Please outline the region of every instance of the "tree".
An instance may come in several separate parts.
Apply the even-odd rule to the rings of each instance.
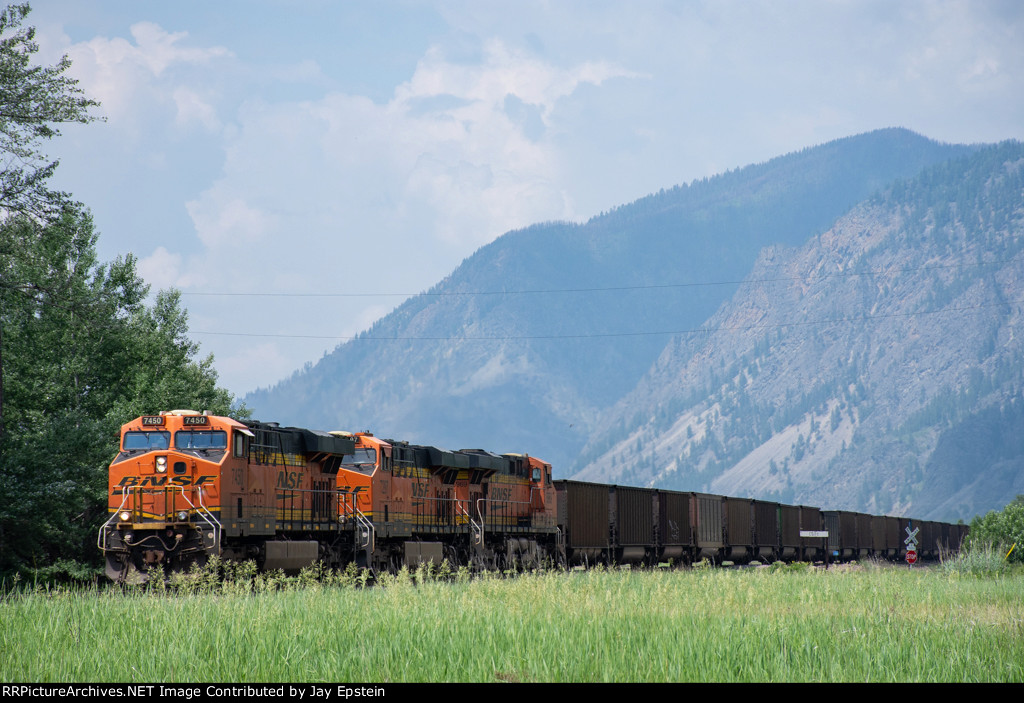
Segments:
[[[71,204],[68,194],[48,189],[47,183],[58,165],[58,161],[51,161],[41,152],[40,143],[59,135],[56,125],[64,123],[87,123],[97,119],[88,112],[99,103],[85,97],[77,86],[77,81],[65,75],[71,64],[66,54],[55,66],[35,66],[30,61],[37,50],[34,27],[22,28],[22,23],[31,10],[28,3],[7,7],[0,15],[0,217],[20,216],[41,219],[53,218]],[[0,288],[19,289],[25,282],[10,278],[4,262],[18,252],[0,246]],[[3,357],[0,353],[0,441],[5,434]],[[0,348],[3,341],[3,327],[0,321]],[[18,242],[21,247],[30,247],[32,242]]]
[[[95,250],[96,236],[90,214],[66,194],[50,190],[46,184],[57,165],[41,152],[40,143],[59,134],[55,125],[95,120],[88,111],[98,103],[84,97],[74,81],[65,75],[71,63],[66,56],[51,67],[33,66],[34,29],[20,27],[31,8],[23,3],[0,12],[0,340],[0,571],[87,560],[95,551],[96,528],[106,509],[106,467],[115,452],[119,426],[132,417],[178,407],[193,407],[221,414],[232,413],[232,395],[217,386],[211,358],[196,360],[198,346],[187,338],[187,317],[176,291],[159,293],[152,308],[146,305],[149,289],[137,274],[133,256],[99,264]]]
[[[55,125],[70,123],[87,123],[98,119],[88,111],[99,104],[84,96],[76,81],[65,74],[72,64],[66,54],[55,66],[37,66],[30,62],[39,48],[34,39],[35,31],[33,27],[21,28],[22,23],[30,11],[29,3],[8,6],[0,15],[0,155],[2,159],[0,174],[0,214],[25,214],[42,217],[59,212],[69,199],[67,194],[49,190],[47,183],[58,165],[58,161],[52,161],[41,151],[40,143],[61,134]]]
[[[7,431],[0,439],[0,570],[86,560],[95,552],[96,527],[106,510],[106,468],[115,451],[119,426],[132,417],[171,408],[189,407],[238,416],[231,394],[217,386],[211,357],[197,361],[198,346],[187,338],[187,317],[176,291],[159,293],[152,307],[146,304],[149,288],[136,274],[134,258],[129,256],[107,265],[98,263],[95,251],[96,235],[88,212],[68,207],[58,219],[44,223],[28,217],[10,218],[0,226],[0,248],[21,252],[0,261],[0,277],[21,282],[16,286],[0,287],[0,323],[6,332],[1,344],[7,375]]]

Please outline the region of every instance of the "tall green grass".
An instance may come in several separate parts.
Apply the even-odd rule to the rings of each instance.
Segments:
[[[172,591],[42,591],[8,594],[0,604],[0,677],[5,681],[797,681],[1024,681],[1024,574],[1017,571],[985,578],[965,578],[936,569],[905,568],[808,570],[770,569],[548,572],[507,579],[498,577],[434,579],[424,571],[404,572],[374,587],[358,588],[358,573],[288,581],[278,576]]]
[[[951,575],[966,576],[987,576],[996,575],[1008,572],[1012,567],[1008,558],[1007,549],[1002,545],[995,545],[978,541],[974,541],[958,553],[942,561],[941,566],[942,570]]]

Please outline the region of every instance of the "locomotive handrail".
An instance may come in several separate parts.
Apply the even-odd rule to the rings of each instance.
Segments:
[[[122,491],[122,500],[119,506],[101,527],[97,539],[97,546],[102,551],[110,551],[107,547],[107,529],[112,523],[119,521],[120,513],[125,510],[129,497],[134,494],[140,496],[145,492],[155,495],[162,493],[166,497],[169,491],[172,496],[171,504],[174,505],[173,494],[176,488],[180,493],[182,498],[191,508],[201,521],[211,528],[214,533],[214,546],[219,555],[222,532],[222,525],[205,504],[203,500],[202,486],[190,487],[197,492],[198,500],[198,506],[186,494],[184,486],[167,486],[156,488],[144,488],[137,486],[123,486]],[[141,507],[133,504],[130,509],[133,520],[137,515],[141,518]]]
[[[361,513],[356,506],[356,493],[341,489],[336,490],[338,501],[338,521],[343,522],[346,520],[351,519],[358,522],[357,513]]]
[[[484,511],[481,504],[486,505],[486,504],[503,506],[514,505],[522,505],[531,506],[533,501],[497,500],[485,497],[477,498],[477,513],[480,517],[482,525],[486,525],[487,521],[486,516],[494,514],[493,510]],[[498,521],[492,519],[492,524]],[[507,514],[500,517],[509,517]],[[517,514],[515,517],[519,517]]]
[[[358,508],[354,508],[354,515],[357,523],[363,530],[356,530],[357,534],[361,532],[365,540],[362,544],[356,544],[356,548],[366,549],[370,555],[375,551],[375,529],[373,524]]]
[[[289,488],[278,490],[274,507],[276,520],[291,523],[327,524],[333,521],[342,522],[346,516],[346,507],[343,498],[351,494],[347,491],[331,488]],[[332,497],[338,497],[338,510],[332,510],[330,506]]]
[[[484,538],[484,527],[483,522],[479,523],[473,518],[465,507],[461,505],[464,501],[456,499],[455,502],[456,508],[461,511],[470,525],[474,536],[474,540],[477,546],[483,547],[485,543]]]
[[[436,529],[458,532],[468,530],[467,523],[470,519],[469,513],[461,504],[467,501],[449,495],[416,497],[412,500],[410,523],[414,529],[432,531]]]
[[[109,551],[106,546],[107,542],[107,529],[118,517],[121,511],[123,510],[128,499],[128,486],[122,487],[122,500],[120,505],[100,527],[97,538],[97,547],[104,552]]]
[[[344,512],[344,517],[351,517],[360,529],[355,530],[356,549],[367,549],[370,555],[375,551],[375,528],[373,524],[357,506],[355,494],[342,490],[339,493],[340,504],[343,510],[339,510],[339,520]],[[345,499],[351,496],[351,506]],[[365,541],[359,543],[360,536]]]
[[[223,529],[221,524],[205,505],[203,501],[203,493],[202,486],[196,486],[199,506],[198,510],[184,493],[184,487],[181,487],[182,497],[195,509],[197,514],[213,529],[215,553],[220,556],[221,550],[221,538]]]

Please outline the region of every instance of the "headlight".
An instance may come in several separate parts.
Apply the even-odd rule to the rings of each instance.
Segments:
[[[177,513],[178,520],[182,522],[187,521],[189,516],[187,511],[182,510]]]
[[[156,468],[157,472],[161,473],[165,473],[167,469],[167,457],[161,456],[156,458]]]
[[[126,522],[130,520],[131,515],[129,511],[122,511],[119,515],[120,519],[122,522]]]

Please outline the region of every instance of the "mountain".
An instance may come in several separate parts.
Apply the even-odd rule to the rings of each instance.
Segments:
[[[548,223],[505,234],[470,257],[427,293],[410,299],[363,334],[271,388],[256,390],[244,399],[257,416],[290,424],[322,428],[371,429],[380,434],[453,448],[482,446],[494,451],[526,451],[552,461],[561,476],[599,427],[606,412],[641,381],[676,331],[699,327],[734,294],[765,247],[795,247],[830,229],[838,218],[879,189],[974,148],[939,144],[903,129],[888,129],[844,139],[657,193],[600,215],[583,224]]]
[[[766,246],[744,284],[696,333],[675,336],[640,382],[605,415],[575,465],[576,478],[702,490],[863,511],[947,519],[966,518],[1001,506],[1024,489],[1024,337],[1019,333],[1024,294],[1024,144],[1009,142],[931,167],[914,178],[898,182],[851,210],[826,231],[797,247]]]

